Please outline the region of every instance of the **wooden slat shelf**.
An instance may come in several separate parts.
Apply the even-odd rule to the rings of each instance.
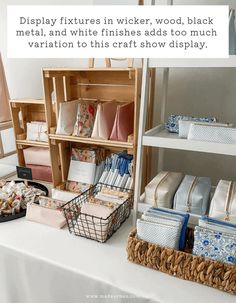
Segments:
[[[119,148],[132,149],[134,148],[134,144],[133,143],[118,141],[105,140],[90,138],[73,136],[59,135],[54,134],[50,134],[49,137],[52,140],[61,141],[65,141],[79,143],[87,144],[92,145],[96,145],[110,147],[115,147]]]
[[[40,147],[49,147],[49,143],[45,142],[36,141],[20,140],[16,140],[16,144],[19,146],[20,145],[25,146]]]
[[[45,100],[41,99],[12,99],[11,98],[10,103],[25,104],[43,104],[43,105],[45,104]]]

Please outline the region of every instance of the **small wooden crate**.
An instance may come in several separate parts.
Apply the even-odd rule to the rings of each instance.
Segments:
[[[73,68],[60,68],[46,69],[43,69],[44,86],[46,110],[48,125],[50,131],[49,136],[49,142],[52,162],[53,180],[54,187],[64,188],[64,184],[67,179],[69,167],[71,148],[75,146],[101,146],[112,151],[121,151],[125,149],[133,155],[135,160],[136,153],[139,106],[141,83],[141,69],[131,68],[97,68],[85,69]],[[82,99],[86,101],[99,100],[105,102],[109,101],[124,102],[129,102],[133,101],[135,106],[134,113],[134,127],[133,142],[123,142],[80,137],[59,135],[55,134],[59,112],[60,102],[68,102],[78,99]],[[53,104],[55,104],[56,116],[53,116]],[[60,162],[56,157],[60,153]]]
[[[236,266],[216,261],[193,255],[189,253],[163,247],[143,241],[136,237],[136,230],[131,232],[128,238],[127,248],[128,260],[135,263],[175,276],[179,278],[207,285],[232,294],[236,294]],[[192,233],[187,233],[187,235],[192,235]]]

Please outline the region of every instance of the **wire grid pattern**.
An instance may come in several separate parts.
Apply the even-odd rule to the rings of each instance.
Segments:
[[[74,199],[64,205],[63,209],[64,213],[70,233],[100,242],[106,242],[128,217],[129,217],[133,203],[133,192],[134,191],[114,186],[105,185],[107,184],[98,183],[98,184],[92,187]],[[95,216],[89,215],[85,213],[81,213],[81,208],[83,204],[88,202],[89,197],[94,196],[103,189],[101,188],[109,188],[118,191],[123,192],[127,192],[130,194],[130,198],[129,198],[116,208],[114,210],[106,219]]]

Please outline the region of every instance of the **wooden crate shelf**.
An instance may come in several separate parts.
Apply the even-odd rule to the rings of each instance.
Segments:
[[[107,147],[114,147],[128,149],[132,149],[134,148],[134,144],[133,143],[118,141],[104,140],[92,138],[86,138],[82,137],[70,136],[62,135],[50,134],[49,136],[50,140],[54,140],[60,142],[66,141],[67,142],[82,143],[90,145],[102,146]]]
[[[12,122],[16,141],[16,149],[18,158],[18,162],[20,166],[25,166],[25,163],[23,149],[30,147],[40,147],[49,148],[49,143],[47,142],[35,141],[31,141],[27,140],[27,122],[38,121],[46,122],[46,116],[45,100],[41,99],[10,99],[10,106],[12,118]],[[52,112],[52,116],[55,115],[54,110]]]
[[[70,161],[71,148],[74,146],[101,146],[111,151],[119,151],[126,150],[134,156],[134,164],[136,160],[136,152],[138,120],[141,83],[141,69],[133,68],[43,68],[43,75],[46,111],[49,131],[49,144],[51,155],[52,163],[53,181],[54,187],[63,187],[67,179]],[[89,100],[98,100],[104,102],[108,101],[123,102],[134,102],[134,135],[133,143],[81,137],[59,135],[55,134],[59,112],[60,103],[73,101],[78,99]],[[53,111],[53,105],[55,109],[56,116],[52,115]],[[60,156],[60,162],[57,157],[58,153]]]

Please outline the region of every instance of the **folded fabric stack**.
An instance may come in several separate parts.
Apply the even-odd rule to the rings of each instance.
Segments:
[[[231,223],[214,219],[207,217],[202,217],[199,221],[199,225],[195,227],[194,236],[194,243],[193,254],[207,258],[231,264],[236,264],[236,224]]]
[[[66,225],[66,220],[64,215],[62,209],[66,202],[46,197],[39,197],[39,204],[32,203],[28,203],[27,206],[26,219],[30,220],[31,221],[43,224],[53,227],[57,228],[61,228]]]
[[[99,181],[99,183],[103,183],[108,185],[120,187],[121,188],[132,189],[133,183],[133,156],[126,153],[127,152],[123,152],[118,154],[113,154],[110,156],[106,158],[105,164],[105,168]]]
[[[107,188],[102,188],[100,192],[97,192],[95,196],[89,196],[86,203],[82,204],[80,213],[77,219],[77,224],[79,231],[79,235],[102,242],[105,242],[108,236],[112,234],[114,230],[116,230],[122,222],[121,221],[122,216],[128,216],[129,212],[122,214],[118,211],[119,207],[131,196],[127,193],[109,189]]]
[[[23,150],[26,167],[31,168],[32,172],[33,179],[40,180],[48,182],[52,182],[52,173],[51,166],[50,153],[48,148],[36,147],[29,147],[25,149],[23,149]]]
[[[73,100],[75,101],[64,102],[60,103],[59,116],[56,133],[62,135],[70,135],[84,137],[90,137],[98,139],[121,141],[127,141],[129,135],[133,134],[134,120],[134,102],[122,103],[114,102],[116,101],[102,102],[98,103],[98,101],[93,102],[88,100]]]
[[[29,141],[33,141],[48,142],[47,124],[46,122],[35,121],[31,121],[33,122],[27,123],[27,140]]]
[[[104,148],[92,148],[83,147],[79,148],[72,148],[72,151],[67,184],[66,189],[73,192],[80,193],[84,192],[92,186],[90,185],[96,184],[100,178],[104,169],[105,163],[105,155],[106,153]]]
[[[151,208],[143,214],[141,218],[137,222],[137,235],[139,239],[158,245],[179,250],[183,250],[185,246],[185,241],[188,221],[189,219],[189,214],[185,214],[180,212],[174,211],[168,211],[163,209],[155,208]]]

